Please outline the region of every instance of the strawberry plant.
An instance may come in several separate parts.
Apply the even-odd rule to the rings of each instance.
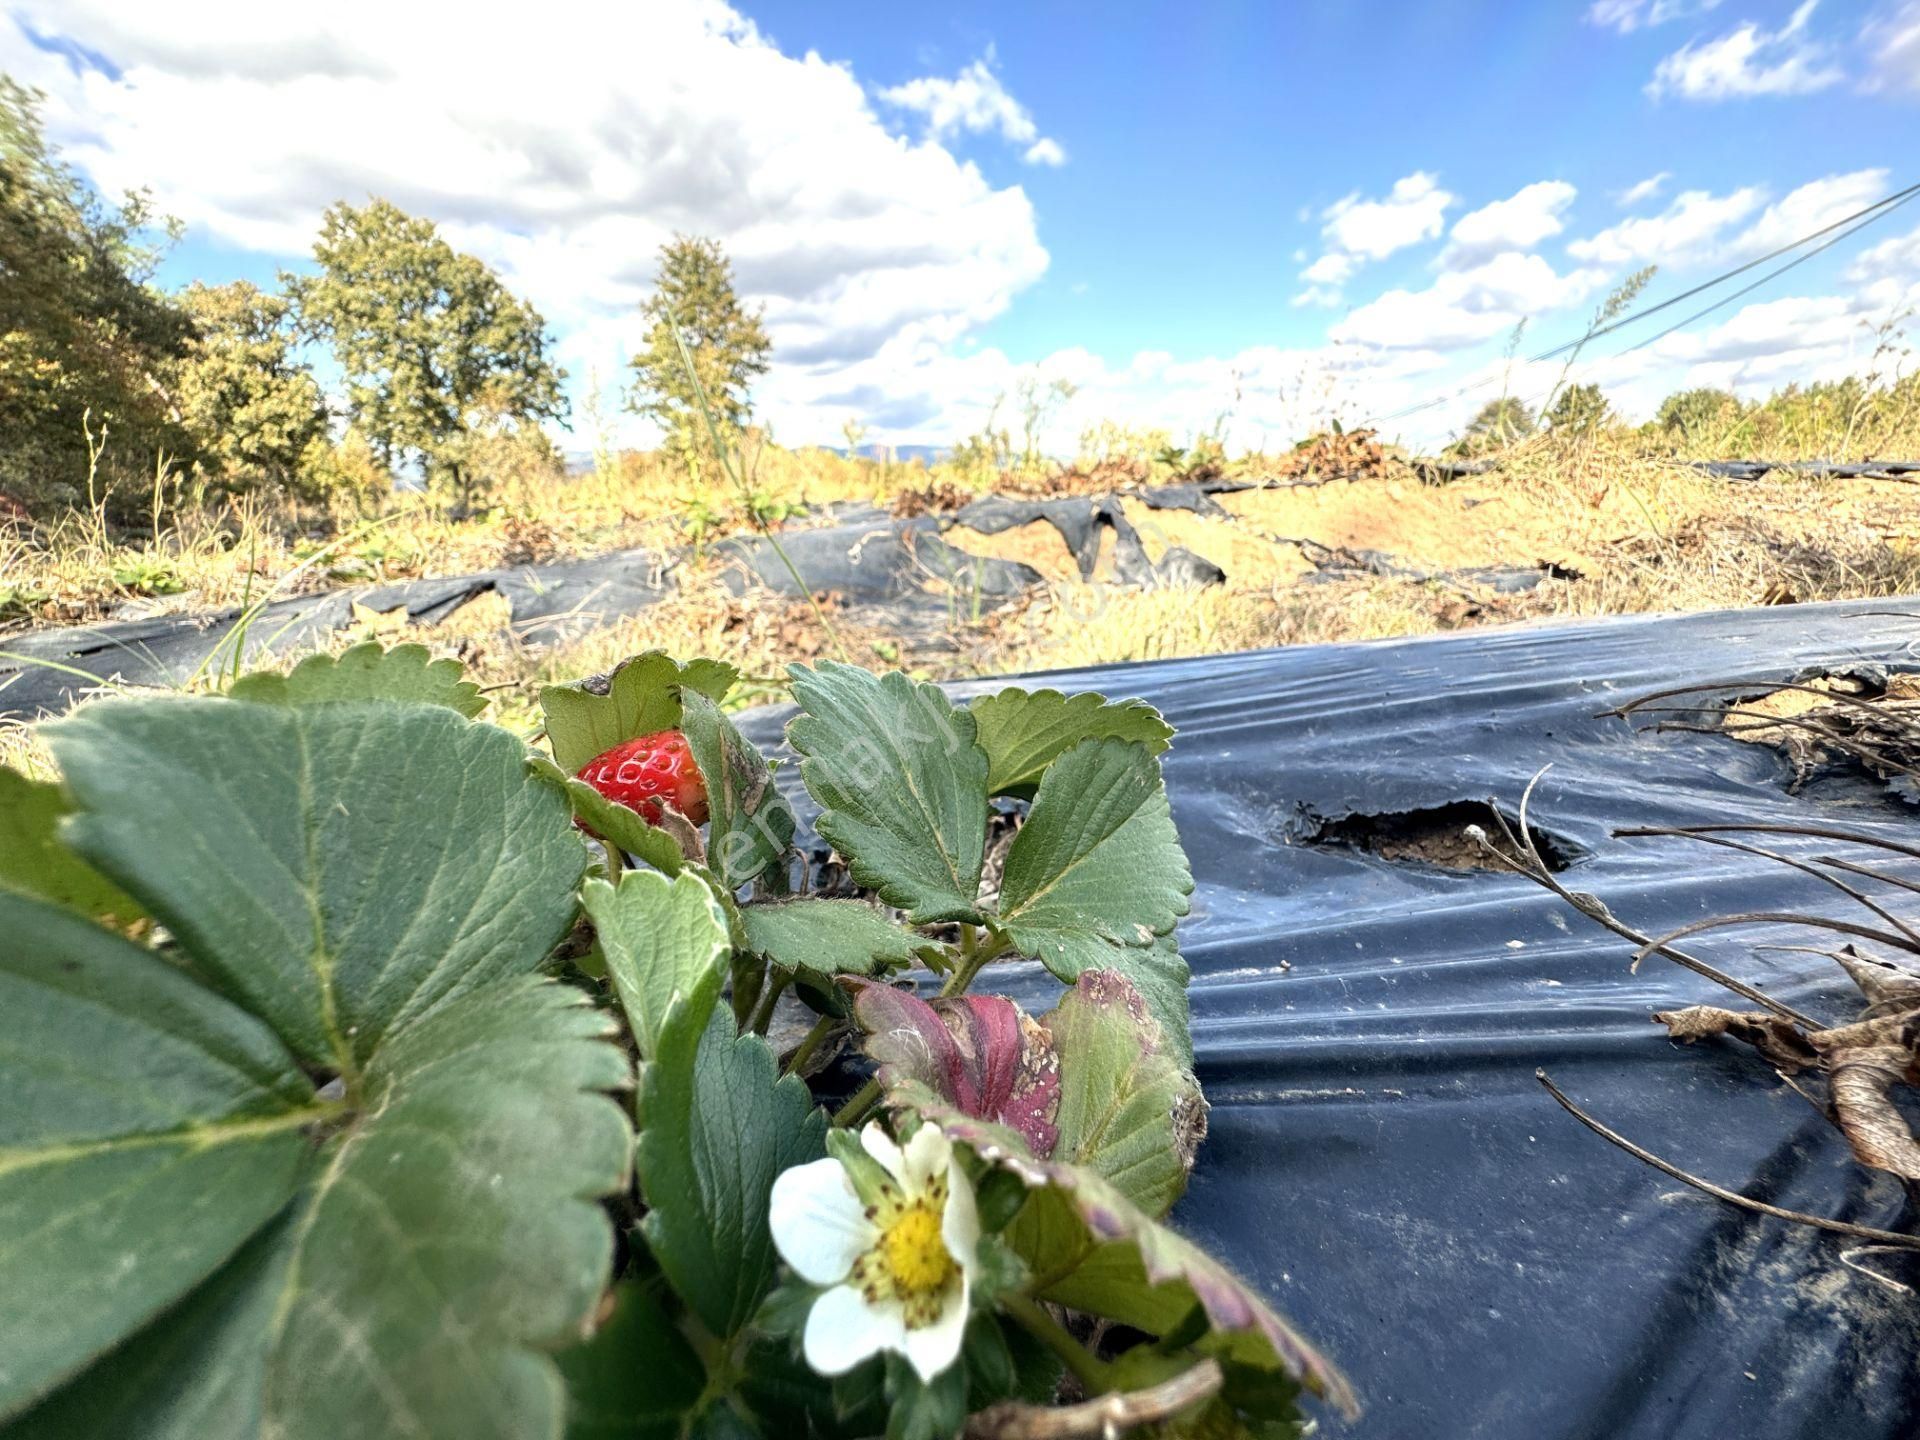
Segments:
[[[545,691],[545,752],[478,718],[485,697],[419,648],[367,645],[201,699],[106,701],[45,728],[60,781],[0,778],[0,1436],[14,1437],[534,1437],[1092,1435],[1292,1436],[1306,1391],[1351,1411],[1347,1383],[1253,1289],[1166,1223],[1207,1127],[1187,1041],[1186,969],[1174,936],[1192,888],[1159,770],[1172,731],[1144,704],[1012,689],[958,706],[935,687],[835,664],[793,668],[789,744],[830,864],[813,864],[775,770],[722,708],[737,676],[725,664],[646,653],[603,677]],[[1031,961],[1063,984],[1053,1008],[1030,1015],[986,982]]]

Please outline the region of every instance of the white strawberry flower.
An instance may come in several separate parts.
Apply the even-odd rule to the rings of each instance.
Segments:
[[[803,1349],[808,1365],[823,1375],[839,1375],[882,1350],[903,1353],[924,1381],[930,1381],[958,1358],[968,1317],[971,1285],[978,1269],[979,1224],[973,1191],[947,1137],[933,1125],[922,1125],[902,1148],[878,1124],[868,1123],[856,1144],[844,1131],[833,1132],[833,1156],[787,1170],[776,1179],[771,1194],[771,1234],[783,1259],[804,1281],[829,1288],[813,1305],[804,1328]]]

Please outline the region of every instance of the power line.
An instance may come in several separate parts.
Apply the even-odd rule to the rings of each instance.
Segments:
[[[1862,220],[1851,228],[1809,251],[1656,334],[1618,353],[1616,357],[1631,354],[1649,346],[1740,298],[1848,238],[1866,225],[1873,223],[1914,197],[1920,186],[1909,189],[1885,211]]]
[[[1746,294],[1854,234],[1920,194],[1920,183],[1916,183],[1682,292],[1529,358],[1524,363],[1531,366],[1576,351],[1597,339],[1658,314],[1835,231],[1847,227],[1841,234],[1745,287],[1621,354],[1631,354]],[[1496,377],[1490,375],[1448,394],[1423,401],[1369,421],[1373,424],[1384,424],[1456,401],[1495,382]]]

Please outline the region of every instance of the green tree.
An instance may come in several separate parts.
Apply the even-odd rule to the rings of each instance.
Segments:
[[[735,291],[731,265],[716,240],[678,235],[662,247],[653,295],[640,308],[651,323],[643,349],[630,360],[634,378],[628,399],[629,408],[658,422],[671,448],[697,477],[701,463],[714,460],[696,388],[689,378],[674,332],[676,321],[723,442],[732,446],[744,431],[752,414],[750,387],[768,368],[771,345],[762,322],[763,310],[748,311]]]
[[[188,443],[163,376],[186,348],[191,330],[180,311],[147,282],[175,228],[157,227],[145,194],[129,193],[118,208],[107,206],[46,143],[39,116],[40,95],[0,74],[0,490],[39,510],[80,502],[89,469],[87,420],[97,438],[103,424],[108,437],[101,487],[150,470],[157,450],[179,455]],[[145,497],[141,486],[120,489],[121,510]]]
[[[341,202],[327,210],[314,251],[319,273],[286,280],[304,332],[329,344],[344,373],[351,417],[389,467],[418,462],[430,480],[448,479],[467,501],[483,477],[468,463],[474,433],[513,433],[567,415],[560,387],[565,372],[553,366],[544,320],[530,305],[511,294],[485,263],[454,250],[428,221],[409,215],[383,199],[358,208]]]
[[[1654,422],[1655,427],[1687,445],[1712,447],[1741,422],[1746,409],[1738,397],[1729,391],[1708,387],[1700,387],[1671,394],[1662,402]]]
[[[1483,448],[1509,443],[1533,434],[1536,428],[1535,418],[1526,403],[1514,396],[1503,395],[1486,403],[1468,424],[1466,438]]]
[[[328,419],[324,395],[309,369],[294,357],[289,301],[243,280],[215,288],[195,282],[177,297],[195,333],[179,366],[174,391],[182,419],[193,436],[200,474],[221,489],[238,492],[264,486],[312,494],[318,474],[316,447],[326,442]]]
[[[1580,435],[1589,434],[1606,424],[1611,414],[1610,406],[1598,384],[1587,383],[1564,388],[1543,420],[1552,433],[1563,435]]]

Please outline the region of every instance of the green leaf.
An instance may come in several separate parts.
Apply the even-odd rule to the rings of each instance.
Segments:
[[[1163,1217],[1183,1190],[1206,1110],[1196,1080],[1167,1049],[1159,1027],[1138,992],[1118,971],[1086,971],[1045,1020],[1059,1063],[1058,1140],[1052,1158],[1085,1167],[1104,1178],[1148,1215]]]
[[[0,1071],[7,1077],[0,1121],[0,1328],[0,1418],[90,1361],[218,1267],[293,1195],[312,1151],[299,1128],[327,1117],[294,1059],[271,1031],[144,948],[65,910],[28,897],[0,893]]]
[[[643,1068],[640,1099],[640,1174],[649,1212],[641,1224],[649,1247],[678,1294],[715,1337],[730,1338],[751,1318],[773,1284],[775,1255],[768,1219],[769,1195],[778,1173],[823,1155],[826,1121],[800,1078],[778,1078],[774,1055],[759,1035],[736,1035],[730,1011],[708,993],[677,996],[662,1029],[658,1056]]]
[[[0,768],[0,889],[36,896],[85,914],[129,921],[144,914],[137,902],[69,850],[58,838],[57,823],[70,811],[66,798],[58,784],[33,781],[10,769]]]
[[[613,1312],[585,1344],[559,1353],[557,1360],[568,1388],[566,1440],[675,1440],[682,1418],[702,1396],[706,1372],[697,1354],[677,1328],[659,1298],[641,1284],[626,1283],[616,1287]]]
[[[886,1440],[948,1440],[958,1434],[967,1417],[967,1369],[963,1363],[954,1363],[925,1383],[904,1356],[889,1351],[884,1357],[884,1386],[887,1403]]]
[[[568,775],[544,755],[530,755],[528,762],[531,771],[563,792],[576,818],[596,837],[671,877],[692,868],[678,842],[669,832],[648,822],[633,809],[606,797],[586,782]]]
[[[304,1061],[350,1073],[366,1061],[385,1034],[490,981],[534,969],[570,928],[585,855],[558,793],[526,772],[524,747],[512,736],[437,707],[366,702],[287,707],[184,698],[96,705],[47,729],[76,807],[63,832],[75,850],[135,896],[176,936],[197,972],[273,1027]]]
[[[0,894],[0,1060],[8,1082],[0,1129],[0,1413],[16,1413],[7,1435],[193,1440],[202,1435],[496,1437],[557,1434],[563,1418],[559,1375],[545,1354],[581,1330],[604,1286],[613,1239],[598,1197],[620,1186],[631,1139],[619,1106],[596,1092],[629,1084],[629,1068],[583,994],[530,976],[571,920],[584,854],[560,797],[527,773],[514,738],[439,707],[372,701],[287,706],[218,700],[101,704],[52,729],[77,811],[64,825],[77,850],[145,901],[164,927],[165,951],[144,947],[36,899]]]
[[[87,956],[61,1020],[79,1047],[91,1025],[94,1055],[111,1056],[130,1020],[106,1013],[121,988],[171,1057],[165,1066],[129,1047],[126,1073],[147,1081],[226,1066],[228,1095],[248,1108],[185,1129],[140,1131],[128,1114],[118,1140],[84,1136],[56,1154],[5,1152],[0,1213],[34,1215],[36,1234],[10,1222],[0,1276],[10,1300],[5,1325],[33,1323],[15,1302],[39,1294],[58,1311],[32,1346],[5,1343],[8,1404],[69,1373],[76,1342],[90,1354],[129,1337],[8,1429],[9,1439],[98,1435],[147,1440],[262,1434],[301,1440],[361,1433],[468,1439],[557,1433],[563,1416],[559,1377],[543,1351],[580,1328],[598,1299],[612,1252],[611,1231],[595,1197],[618,1187],[629,1145],[619,1108],[596,1091],[624,1085],[628,1069],[581,993],[528,976],[465,995],[389,1038],[364,1071],[361,1091],[333,1132],[309,1129],[324,1107],[287,1105],[294,1080],[275,1073],[272,1038],[194,987],[154,957],[109,936],[113,947]],[[92,946],[43,919],[35,951],[51,946],[55,966]],[[233,1259],[151,1324],[152,1300],[163,1286],[179,1292],[231,1253]],[[37,1103],[27,1122],[51,1130],[64,1111]],[[156,1148],[173,1156],[142,1179],[134,1167]],[[16,1023],[11,1006],[1,1022],[12,1046]],[[35,1258],[63,1245],[87,1253]],[[45,1363],[62,1346],[68,1363]]]
[[[1049,766],[1040,783],[1028,818],[1009,848],[1000,892],[1000,923],[1022,952],[1039,959],[1058,977],[1072,981],[1082,970],[1118,964],[1117,951],[1151,944],[1188,912],[1193,880],[1173,824],[1157,760],[1143,744],[1112,739],[1082,741]]]
[[[774,784],[771,767],[709,698],[690,688],[682,692],[682,730],[705,783],[710,814],[707,849],[710,864],[730,892],[752,881],[778,860],[791,844],[795,826],[793,811]]]
[[[888,1103],[911,1109],[993,1165],[1017,1176],[1031,1189],[1027,1203],[1001,1237],[1046,1281],[1034,1293],[1037,1298],[1119,1322],[1156,1337],[1193,1335],[1196,1305],[1207,1323],[1192,1342],[1204,1353],[1266,1371],[1282,1371],[1351,1417],[1358,1414],[1357,1400],[1346,1378],[1258,1294],[1203,1249],[1144,1212],[1103,1176],[1084,1166],[1036,1157],[1009,1127],[972,1118],[923,1087],[900,1087],[889,1093]]]
[[[1186,1067],[1193,1066],[1188,989],[1191,971],[1178,946],[1177,931],[1169,931],[1148,945],[1111,951],[1106,966],[1127,976],[1149,1007],[1172,1054]]]
[[[676,996],[689,997],[695,1006],[711,1006],[725,978],[730,950],[724,917],[709,886],[699,876],[686,872],[671,881],[655,870],[622,873],[617,886],[598,880],[587,881],[581,896],[641,1055],[650,1059],[659,1052],[662,1028]]]
[[[229,689],[230,698],[259,703],[297,705],[346,700],[384,700],[422,703],[446,707],[470,719],[479,715],[488,703],[477,684],[464,680],[462,665],[452,658],[433,659],[425,645],[409,643],[387,649],[375,640],[353,646],[337,656],[314,655],[302,660],[289,673],[259,672],[240,677]]]
[[[1030,691],[1012,688],[974,699],[968,708],[977,720],[978,740],[990,759],[988,793],[1031,795],[1046,767],[1059,755],[1088,738],[1113,738],[1142,742],[1153,755],[1167,749],[1174,731],[1152,707],[1137,699],[1111,703],[1098,693],[1086,692],[1069,697],[1053,689]]]
[[[652,650],[632,657],[613,670],[600,694],[586,687],[589,682],[543,687],[539,696],[555,761],[571,776],[590,760],[629,739],[681,726],[682,710],[679,690],[699,693],[717,702],[724,699],[739,675],[731,664],[700,658],[681,665],[662,651]]]
[[[746,905],[740,911],[747,948],[788,969],[813,971],[822,974],[871,974],[876,967],[901,966],[912,962],[918,949],[931,942],[889,920],[881,911],[862,901],[847,899],[804,898]]]
[[[801,777],[823,811],[817,823],[818,832],[847,859],[853,880],[874,889],[885,902],[905,911],[914,924],[979,919],[977,900],[985,845],[988,760],[976,741],[974,716],[954,707],[935,685],[915,684],[896,671],[881,677],[848,665],[826,662],[814,669],[791,666],[793,694],[806,713],[790,722],[787,738],[802,758]]]

